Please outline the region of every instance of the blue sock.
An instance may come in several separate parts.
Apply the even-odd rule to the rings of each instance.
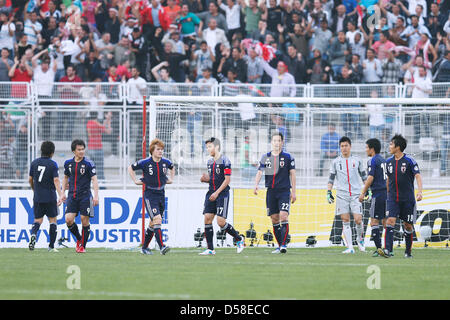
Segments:
[[[374,225],[376,226],[372,226],[372,237],[377,249],[380,248],[381,248],[381,244],[380,231],[379,225]]]
[[[390,252],[394,251],[393,250],[394,231],[395,227],[393,226],[387,225],[386,229],[385,242],[385,248]]]

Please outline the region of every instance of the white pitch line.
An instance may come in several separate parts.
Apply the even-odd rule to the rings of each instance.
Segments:
[[[23,290],[19,289],[17,290],[0,290],[0,293],[30,294],[40,295],[44,294],[51,295],[74,295],[78,293],[85,295],[94,296],[123,297],[133,297],[147,298],[149,299],[154,298],[165,299],[163,298],[172,299],[190,299],[192,296],[185,294],[165,294],[159,293],[147,294],[143,293],[123,292],[117,292],[95,291],[73,290],[61,291],[63,290]]]

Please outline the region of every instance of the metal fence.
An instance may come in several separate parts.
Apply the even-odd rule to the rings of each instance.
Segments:
[[[250,96],[247,103],[157,103],[156,132],[166,143],[166,154],[177,166],[179,183],[194,186],[199,186],[197,175],[202,172],[207,157],[202,141],[213,134],[222,137],[224,149],[232,161],[234,168],[234,186],[250,185],[259,156],[269,148],[268,140],[271,130],[283,128],[287,135],[286,148],[297,158],[297,169],[300,179],[300,186],[321,186],[326,179],[329,163],[333,155],[324,155],[321,146],[322,136],[326,134],[331,124],[339,135],[350,135],[354,141],[354,151],[364,157],[364,140],[372,136],[380,138],[385,152],[390,134],[397,132],[404,132],[409,142],[407,151],[417,158],[423,171],[425,186],[450,187],[449,157],[450,137],[447,130],[450,122],[450,104],[440,106],[388,105],[377,105],[339,104],[326,106],[318,104],[255,104],[251,98],[270,96],[273,85],[239,84],[230,89],[237,90],[237,95]],[[141,95],[163,95],[172,89],[172,94],[197,96],[221,96],[227,91],[230,84],[208,85],[165,83],[163,88],[160,84],[148,83],[140,89],[124,83],[52,83],[51,95],[43,97],[41,88],[32,83],[18,83],[0,82],[0,100],[3,104],[0,125],[0,183],[3,188],[27,186],[27,170],[32,159],[40,155],[40,143],[49,138],[56,144],[55,158],[61,169],[65,159],[72,157],[70,146],[71,139],[82,138],[88,143],[87,156],[93,159],[99,168],[99,180],[102,187],[128,187],[132,185],[125,168],[142,156],[142,110],[138,98],[134,104],[129,98],[137,92]],[[282,87],[288,91],[294,88],[296,97],[333,97],[366,98],[410,97],[414,85],[308,85]],[[434,83],[430,97],[446,98],[449,94],[450,83]],[[106,126],[100,134],[101,146],[89,147],[89,130]],[[254,114],[250,120],[243,120],[242,115],[250,109]],[[248,148],[248,158],[243,157],[244,148]]]

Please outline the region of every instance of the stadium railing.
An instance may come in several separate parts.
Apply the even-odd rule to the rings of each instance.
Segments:
[[[449,178],[438,176],[444,165],[449,166],[448,153],[449,145],[444,131],[449,115],[449,83],[434,83],[431,99],[421,101],[420,105],[406,94],[412,85],[391,84],[363,85],[295,85],[296,97],[267,98],[273,85],[258,85],[240,84],[236,86],[239,92],[236,97],[222,97],[226,84],[220,84],[216,86],[178,83],[163,85],[173,91],[172,96],[162,96],[161,84],[147,83],[141,94],[156,98],[156,108],[155,123],[148,121],[148,126],[158,131],[162,139],[167,141],[166,154],[176,162],[183,184],[203,169],[205,153],[202,142],[207,135],[224,136],[224,148],[231,156],[237,172],[246,172],[248,177],[254,170],[252,165],[241,166],[242,150],[242,136],[248,134],[252,145],[257,141],[257,149],[251,151],[251,162],[258,160],[259,153],[268,148],[267,139],[269,131],[280,126],[285,126],[288,134],[287,148],[291,149],[298,160],[297,169],[304,183],[311,185],[321,185],[325,177],[319,174],[319,166],[321,159],[320,140],[330,124],[334,124],[338,133],[343,135],[347,129],[355,140],[354,150],[363,155],[365,141],[371,134],[370,117],[373,113],[367,105],[384,105],[382,109],[384,128],[371,129],[381,137],[385,147],[390,133],[403,132],[409,140],[408,152],[418,156],[424,170],[425,182],[432,186],[450,186]],[[57,148],[55,158],[62,168],[62,159],[71,157],[70,140],[76,138],[87,139],[86,125],[91,111],[99,111],[100,124],[105,114],[112,113],[112,134],[103,134],[104,178],[99,180],[102,187],[124,188],[133,186],[124,169],[141,156],[142,140],[142,109],[140,105],[129,105],[130,86],[125,83],[54,83],[51,96],[39,97],[39,88],[35,83],[0,82],[0,101],[3,101],[0,135],[3,149],[13,153],[17,164],[26,161],[27,169],[31,160],[39,155],[39,144],[46,138],[54,140]],[[7,167],[0,179],[3,188],[27,186],[27,176],[19,173],[11,175],[10,156],[6,151],[0,160]],[[253,111],[257,120],[242,121],[241,115]],[[330,159],[323,159],[323,172],[327,171]],[[369,99],[375,89],[379,98]],[[201,154],[201,159],[194,158],[190,154]],[[26,135],[26,152],[23,143]],[[14,123],[14,129],[7,123]]]

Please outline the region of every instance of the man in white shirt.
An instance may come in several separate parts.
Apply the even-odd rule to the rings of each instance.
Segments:
[[[204,30],[199,30],[198,34],[201,39],[207,42],[208,47],[211,48],[215,48],[216,44],[219,43],[223,43],[226,47],[230,48],[230,44],[225,34],[225,31],[217,27],[217,22],[215,18],[211,18],[208,23],[208,27]]]
[[[5,48],[9,50],[11,56],[14,45],[14,39],[16,28],[14,23],[12,22],[14,17],[12,16],[8,21],[8,17],[5,12],[0,12],[0,22],[2,22],[2,24],[0,30],[0,49]]]
[[[427,70],[423,65],[418,68],[418,77],[414,78],[413,88],[411,98],[428,98],[432,91],[432,82],[431,78],[427,76]],[[423,112],[418,115],[411,117],[413,118],[414,134],[414,143],[418,143],[420,137],[430,137],[430,114],[426,112]],[[411,67],[409,72],[413,73],[414,72]],[[425,134],[422,132],[425,131]]]
[[[375,52],[373,49],[369,48],[366,53],[367,59],[363,60],[362,66],[363,68],[363,82],[366,83],[380,83],[383,75],[383,72],[381,63],[379,59],[375,58]]]
[[[295,97],[296,93],[295,80],[294,76],[288,72],[287,65],[283,61],[279,61],[276,69],[272,68],[267,62],[263,60],[262,65],[264,70],[272,79],[272,84],[270,94],[271,97]]]
[[[28,37],[28,44],[32,45],[33,46],[37,45],[42,39],[40,32],[42,31],[42,25],[38,20],[37,22],[38,17],[36,12],[32,12],[32,13],[25,14],[29,17],[25,20],[24,28],[24,32]]]
[[[127,99],[129,104],[134,105],[138,105],[143,103],[143,94],[145,93],[146,85],[146,81],[141,76],[140,78],[140,73],[138,69],[134,66],[131,70],[131,78],[127,81],[128,89],[128,97]]]
[[[222,0],[218,0],[219,7],[226,13],[226,18],[228,30],[228,34],[227,34],[229,42],[231,42],[234,34],[240,31],[240,19],[241,7],[239,3],[235,3],[235,0],[228,0],[227,1],[227,5],[223,4]],[[242,1],[240,0],[236,0],[237,1]]]

